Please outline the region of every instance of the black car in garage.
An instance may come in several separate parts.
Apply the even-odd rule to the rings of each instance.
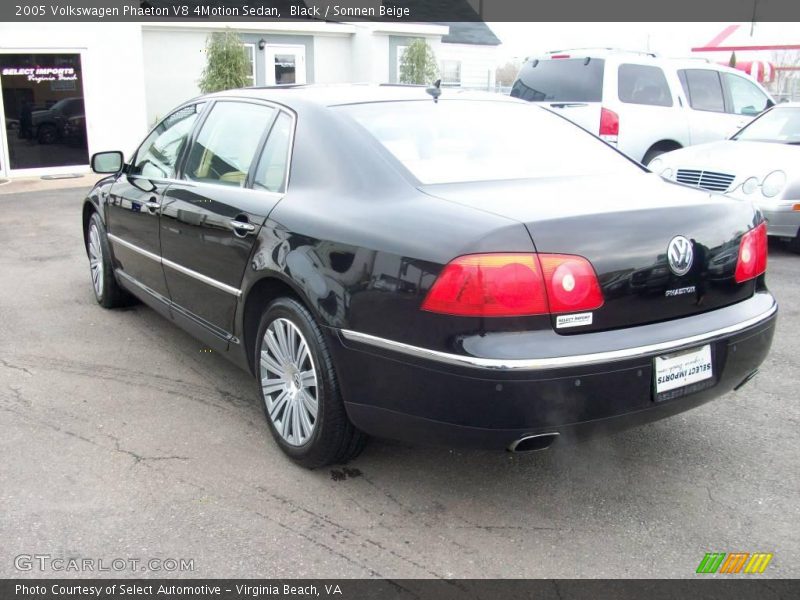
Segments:
[[[585,131],[540,106],[494,95],[415,87],[357,86],[303,86],[229,91],[190,100],[164,119],[126,162],[118,151],[93,156],[95,171],[109,173],[90,193],[83,207],[83,226],[96,298],[105,307],[121,306],[135,296],[256,376],[268,423],[277,442],[290,457],[309,467],[348,460],[360,451],[367,434],[420,442],[527,451],[672,415],[734,390],[753,376],[770,348],[778,308],[765,283],[767,251],[764,221],[752,204],[666,182]],[[734,247],[737,260],[715,261]]]

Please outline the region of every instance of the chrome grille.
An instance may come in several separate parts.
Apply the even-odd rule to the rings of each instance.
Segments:
[[[728,190],[735,177],[734,175],[730,174],[707,171],[684,169],[677,169],[676,180],[680,183],[712,191],[723,192]]]

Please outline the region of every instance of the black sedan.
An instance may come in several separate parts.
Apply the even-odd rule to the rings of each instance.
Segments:
[[[93,188],[83,207],[83,226],[96,299],[108,309],[138,298],[256,377],[271,433],[285,453],[308,468],[351,459],[361,450],[367,435],[430,443],[528,451],[673,415],[740,387],[754,375],[771,346],[778,306],[765,284],[767,253],[765,223],[753,204],[667,182],[559,116],[525,102],[497,96],[390,86],[297,87],[230,91],[191,100],[163,119],[126,163],[118,151],[93,156],[94,171],[111,174]]]

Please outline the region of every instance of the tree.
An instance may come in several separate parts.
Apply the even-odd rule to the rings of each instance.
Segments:
[[[421,39],[417,39],[410,44],[406,49],[401,58],[400,65],[400,83],[409,84],[430,84],[437,78],[438,70],[435,54],[425,40]]]
[[[729,60],[729,66],[733,68],[735,68],[737,63],[736,55],[735,54],[735,50],[734,53],[733,51]]]
[[[520,63],[516,61],[507,62],[496,70],[496,77],[497,85],[507,87],[512,86],[521,67]]]
[[[208,36],[206,43],[206,65],[199,81],[199,86],[202,94],[244,87],[247,83],[251,72],[249,60],[241,39],[236,32],[227,29],[223,32],[215,32]]]
[[[772,52],[771,62],[778,68],[774,74],[773,80],[769,86],[770,91],[778,101],[785,100],[792,100],[796,99],[796,92],[799,87],[797,83],[798,77],[798,72],[800,72],[800,52],[793,50],[783,50]]]

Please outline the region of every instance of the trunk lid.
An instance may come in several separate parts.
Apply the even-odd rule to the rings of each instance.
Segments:
[[[426,193],[471,207],[520,221],[527,227],[537,252],[580,255],[588,259],[596,271],[605,301],[602,307],[592,312],[591,322],[581,318],[580,325],[568,327],[554,315],[552,324],[558,333],[570,334],[619,328],[679,318],[723,307],[750,297],[754,291],[754,281],[737,284],[734,277],[741,235],[756,225],[757,214],[751,203],[665,182],[656,175],[643,173],[622,178],[605,176],[432,185],[421,188]],[[684,275],[676,275],[669,265],[668,246],[677,235],[689,240],[693,254],[692,266]]]

